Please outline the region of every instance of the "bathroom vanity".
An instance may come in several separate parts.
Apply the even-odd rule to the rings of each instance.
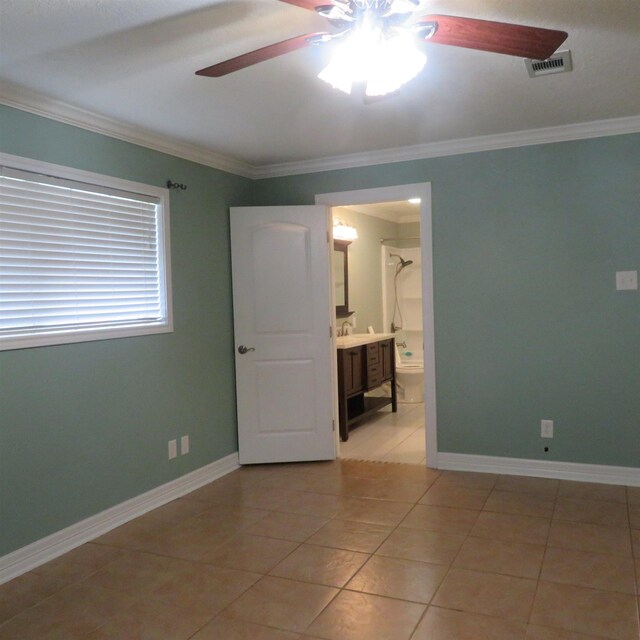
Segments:
[[[391,403],[393,413],[397,411],[397,396],[395,372],[394,334],[356,334],[336,338],[338,373],[339,425],[341,441],[347,441],[351,427]],[[390,382],[391,392],[389,396],[368,396],[364,394],[381,386],[385,382]]]

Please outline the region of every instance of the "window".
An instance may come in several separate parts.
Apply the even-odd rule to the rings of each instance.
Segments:
[[[11,349],[172,331],[169,261],[168,190],[0,154],[0,349]]]

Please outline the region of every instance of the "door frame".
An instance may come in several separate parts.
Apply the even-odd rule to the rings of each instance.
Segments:
[[[418,183],[320,194],[315,195],[315,204],[322,204],[334,207],[404,200],[415,197],[421,197],[420,212],[420,225],[422,272],[423,315],[424,371],[425,378],[424,387],[425,430],[426,462],[428,467],[437,468],[438,457],[437,440],[435,341],[433,274],[433,245],[432,220],[431,182]],[[333,366],[333,388],[337,388],[337,372]],[[334,405],[334,419],[337,420],[336,408]],[[329,290],[333,292],[333,285]],[[333,294],[330,301],[333,303]]]

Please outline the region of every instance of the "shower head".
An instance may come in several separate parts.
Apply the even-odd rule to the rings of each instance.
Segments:
[[[412,264],[413,264],[413,260],[404,260],[400,255],[391,253],[390,252],[389,257],[394,257],[398,258],[399,262],[397,270],[398,272],[408,266]]]

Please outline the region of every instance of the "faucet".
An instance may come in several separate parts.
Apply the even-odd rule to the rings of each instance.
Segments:
[[[403,342],[396,342],[396,345],[401,348],[406,349],[407,347],[407,345],[405,341],[401,341]]]
[[[351,323],[347,320],[344,320],[341,326],[340,332],[340,336],[345,336],[349,335],[349,331],[352,327]],[[346,329],[345,327],[346,324]]]

